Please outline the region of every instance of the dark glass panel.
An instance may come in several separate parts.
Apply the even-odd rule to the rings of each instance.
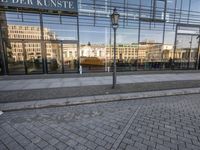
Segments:
[[[48,73],[62,73],[62,59],[61,44],[59,43],[46,43],[46,53],[47,59]]]
[[[8,68],[9,74],[25,74],[24,57],[23,44],[20,42],[11,42],[10,45],[12,47],[7,47],[7,52]]]
[[[34,74],[43,73],[43,69],[42,54],[41,43],[35,42],[27,42],[29,43],[24,43],[25,53],[26,53],[25,56],[27,68],[27,73],[30,74]]]
[[[77,21],[76,17],[65,16],[51,15],[43,15],[44,33],[44,39],[47,40],[77,40]]]
[[[77,72],[78,70],[78,57],[77,44],[69,44],[63,43],[63,58],[64,68],[64,72]]]

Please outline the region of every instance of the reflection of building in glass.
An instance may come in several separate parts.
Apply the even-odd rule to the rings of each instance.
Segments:
[[[198,65],[199,43],[197,37],[200,33],[200,28],[199,24],[200,20],[197,16],[200,15],[199,10],[200,0],[126,0],[122,1],[118,0],[78,0],[78,12],[48,11],[43,12],[41,9],[27,9],[11,7],[4,7],[0,12],[0,20],[1,32],[3,33],[1,50],[5,53],[4,69],[4,74],[14,74],[20,72],[24,74],[33,73],[63,73],[72,70],[77,71],[80,66],[77,65],[87,64],[86,68],[90,68],[87,70],[92,70],[101,68],[111,67],[112,71],[113,53],[113,32],[110,26],[110,17],[113,7],[116,7],[120,15],[119,27],[117,34],[117,54],[118,64],[123,67],[128,69],[127,71],[142,69],[171,69],[170,64],[172,64],[178,69],[194,69]],[[192,64],[189,68],[188,62]],[[95,66],[93,69],[91,66]]]
[[[37,42],[34,42],[35,39],[36,40],[41,39],[41,32],[40,27],[36,26],[32,26],[16,25],[8,25],[8,36],[9,40],[13,40],[9,43],[11,43],[11,48],[12,49],[8,50],[8,54],[15,60],[13,61],[23,61],[24,59],[24,52],[26,55],[26,59],[28,60],[41,59],[42,53],[41,47],[41,43]],[[53,58],[56,56],[60,56],[60,55],[57,50],[59,45],[57,44],[49,43],[46,45],[47,57],[48,58]],[[56,35],[46,28],[44,28],[43,33],[44,31],[44,36],[45,40],[56,40]],[[28,41],[24,41],[24,43],[13,41],[16,40],[26,40],[28,39],[32,39],[33,41]],[[25,48],[25,52],[23,51],[23,47]]]
[[[5,43],[5,46],[10,47],[10,43],[6,40],[3,40],[3,37],[6,38],[8,37],[8,33],[7,30],[2,30],[2,28],[7,26],[7,24],[5,12],[1,12],[0,10],[0,31],[1,29],[0,34],[0,74],[6,71],[2,71],[6,69],[5,58],[6,60],[4,52],[3,45],[2,43]]]
[[[106,55],[105,45],[101,44],[90,44],[90,42],[86,45],[82,44],[80,48],[80,56],[83,57],[97,57],[101,59],[105,59]]]
[[[116,58],[121,61],[123,60],[125,61],[129,61],[133,59],[137,59],[138,51],[138,45],[136,44],[119,44],[121,45],[117,45],[116,48]],[[109,55],[112,60],[114,53],[114,49],[113,45],[110,47],[105,48],[107,49],[107,51],[108,57]],[[141,54],[140,57],[143,57],[141,53],[139,54]]]

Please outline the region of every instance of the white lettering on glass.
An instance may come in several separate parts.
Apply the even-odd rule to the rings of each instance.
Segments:
[[[33,1],[31,0],[27,0],[27,4],[32,5],[33,5]]]
[[[12,0],[12,3],[16,4],[14,3],[19,3],[19,0]]]
[[[0,5],[3,5],[3,7],[5,3],[6,6],[21,7],[25,7],[36,8],[40,9],[40,8],[44,9],[48,9],[63,10],[71,10],[76,9],[76,7],[75,0],[0,0]]]
[[[56,7],[56,0],[50,0],[51,4],[52,7]]]
[[[42,2],[39,0],[37,0],[37,5],[39,6],[43,6]]]
[[[72,9],[74,8],[74,4],[73,6],[74,3],[71,1],[69,1],[69,8]]]
[[[9,2],[7,1],[9,0],[0,0],[0,2],[5,3]]]

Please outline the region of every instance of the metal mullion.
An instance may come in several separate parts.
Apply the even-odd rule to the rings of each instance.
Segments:
[[[200,57],[200,38],[198,38],[198,50],[197,50],[196,70],[199,70],[199,61],[200,61],[200,58],[199,58]],[[199,27],[199,33],[200,33],[200,27]],[[200,35],[200,34],[199,35]]]
[[[93,0],[93,3],[94,7],[93,5],[94,9],[94,27],[96,24],[96,0]]]
[[[189,0],[189,7],[188,14],[187,23],[189,23],[190,14],[191,6],[191,0]]]
[[[164,44],[165,36],[165,32],[166,20],[166,16],[167,4],[167,0],[163,1],[165,2],[164,9],[164,22],[163,31],[163,35],[162,44]]]
[[[174,11],[175,11],[174,13],[173,26],[173,30],[174,28],[176,15],[176,10],[177,0],[175,0],[175,4]]]
[[[78,68],[77,66],[77,72],[79,72],[80,64],[80,30],[79,19],[79,15],[77,15],[77,41],[78,39],[77,45],[77,49],[78,59],[77,57],[78,61],[78,66],[77,64]]]
[[[43,73],[45,73],[45,75],[48,71],[47,63],[46,54],[46,45],[44,41],[44,37],[43,22],[43,15],[44,14],[40,13],[40,23],[41,37],[41,51],[42,55],[43,69]]]
[[[175,54],[176,50],[177,38],[178,24],[176,26],[176,30],[175,34],[176,32],[175,36],[174,47],[173,59],[173,63],[174,65],[173,66],[175,67]],[[173,67],[173,69],[174,69],[174,68]]]
[[[62,40],[61,42],[60,40],[59,45],[61,45],[61,54],[62,68],[62,72],[64,75],[65,70],[64,72],[64,60],[63,56],[64,58],[63,53],[63,44],[64,44]]]
[[[0,45],[1,49],[0,50],[2,61],[3,65],[2,63],[3,67],[3,73],[4,75],[8,74],[8,69],[7,71],[8,67],[6,64],[6,58],[5,60],[6,56],[5,58],[6,47],[4,45],[5,42],[3,40],[2,28],[1,30],[2,27],[0,23]]]
[[[183,0],[181,0],[181,2],[180,12],[179,16],[180,14],[179,19],[179,23],[181,20],[182,11],[183,5]]]
[[[136,70],[138,70],[138,58],[139,54],[138,56],[140,49],[140,44],[139,46],[140,40],[140,34],[141,30],[140,32],[141,28],[140,30],[141,26],[141,20],[139,19],[139,23],[138,34],[138,46],[137,57],[136,66]],[[141,17],[141,0],[140,0],[140,4],[139,13],[139,18]]]
[[[22,40],[22,44],[23,54],[23,60],[24,58],[23,62],[24,60],[25,73],[26,74],[28,74],[27,61],[27,53],[25,48],[25,44],[24,40]]]

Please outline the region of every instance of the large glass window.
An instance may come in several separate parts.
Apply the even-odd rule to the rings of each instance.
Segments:
[[[28,43],[30,42],[25,43],[24,41],[37,41],[41,40],[40,15],[36,14],[19,12],[5,12],[5,24],[3,24],[3,32],[8,34],[4,34],[3,40],[5,45],[5,50],[7,55],[8,71],[10,74],[14,74],[37,73],[42,73],[42,68],[40,65],[36,65],[36,60],[39,56],[39,54],[41,58],[41,50],[40,43],[34,42],[36,43]]]
[[[4,37],[6,38],[11,39],[31,39],[41,39],[40,21],[40,19],[39,14],[24,13],[20,12],[6,12],[6,20],[7,24],[3,27],[3,30],[7,30],[8,32],[8,37]]]
[[[80,64],[82,65],[83,69],[83,71],[91,72],[92,71],[103,71],[107,68],[109,61],[109,52],[110,51],[106,52],[107,48],[109,49],[110,34],[110,30],[109,28],[99,27],[89,27],[81,26],[80,29]]]
[[[52,15],[43,15],[44,37],[45,40],[77,40],[77,18],[75,17],[66,16]]]
[[[117,45],[116,49],[117,67],[117,71],[126,71],[135,70],[136,68],[136,62],[138,55],[138,29],[127,29],[119,28],[117,31],[117,37],[116,39],[118,44]],[[111,39],[112,39],[111,48],[111,58],[113,59],[114,54],[113,39],[113,33]]]
[[[61,46],[59,43],[62,41],[69,41],[76,42],[78,38],[77,27],[77,17],[61,15],[62,14],[51,15],[34,13],[14,12],[1,12],[1,25],[3,33],[3,38],[5,50],[7,56],[8,72],[11,74],[28,74],[43,73],[43,68],[47,67],[47,72],[52,73],[63,73],[63,58]],[[43,22],[43,30],[40,29]],[[41,40],[43,36],[44,40]],[[77,52],[77,46],[76,48],[76,54]],[[45,44],[44,42],[48,42]]]
[[[161,65],[162,57],[162,51],[161,51],[163,43],[163,23],[157,23],[145,22],[141,22],[140,38],[138,56],[138,68],[141,69],[158,69],[162,67]]]
[[[199,7],[200,5],[200,1],[198,0],[191,0],[191,6],[190,10],[193,11],[200,12],[200,7]]]

